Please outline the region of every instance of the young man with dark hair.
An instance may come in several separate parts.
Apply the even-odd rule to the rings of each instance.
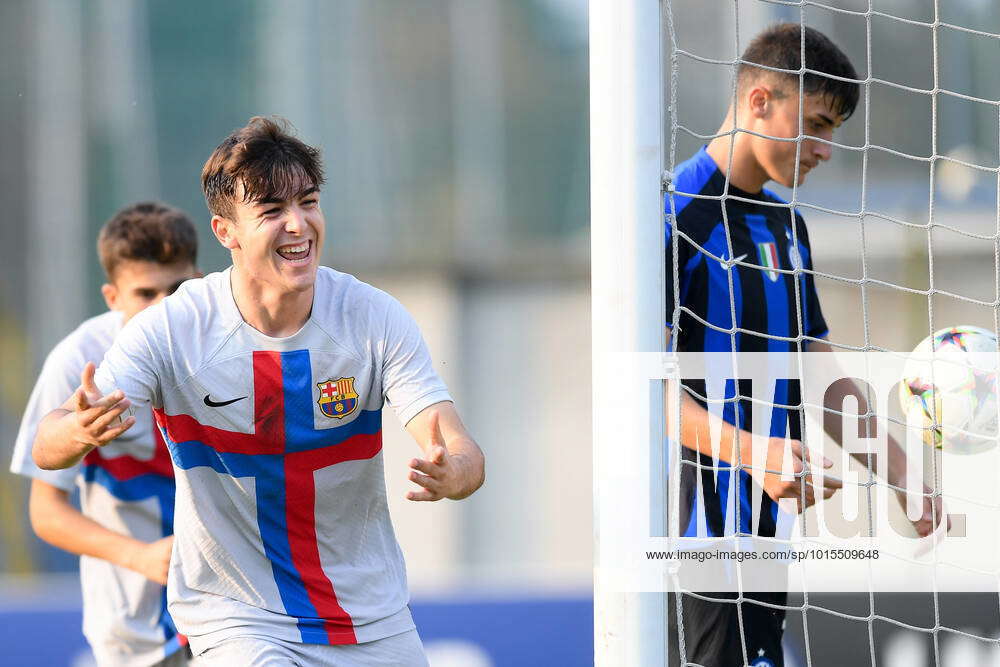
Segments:
[[[186,664],[186,647],[166,609],[165,586],[172,544],[174,480],[166,445],[154,427],[150,410],[137,412],[135,427],[107,448],[91,451],[77,464],[59,471],[40,470],[32,461],[32,446],[38,422],[73,393],[88,362],[99,362],[125,324],[136,314],[174,292],[182,282],[196,275],[197,237],[190,219],[181,210],[149,201],[124,208],[102,227],[96,247],[108,281],[101,288],[109,311],[85,321],[49,353],[25,410],[10,469],[32,479],[29,506],[31,525],[41,540],[81,556],[80,569],[83,597],[84,631],[99,665],[136,666]],[[80,511],[70,503],[69,495],[75,482],[80,488]]]
[[[131,418],[116,426],[116,417],[132,404],[151,403],[178,473],[176,540],[169,581],[170,612],[204,665],[427,665],[409,610],[405,569],[386,506],[381,444],[381,408],[388,401],[426,457],[411,461],[410,479],[421,487],[407,495],[412,500],[462,499],[474,492],[484,481],[484,457],[462,423],[446,389],[436,373],[416,323],[394,298],[350,276],[318,265],[326,228],[320,202],[323,173],[318,151],[300,141],[273,119],[255,118],[224,140],[205,163],[202,182],[216,239],[232,252],[232,268],[186,284],[177,294],[139,316],[109,350],[95,378],[83,376],[84,405],[68,401],[43,422],[33,450],[40,466],[58,469],[113,439]]]
[[[802,216],[763,185],[772,180],[790,188],[831,157],[833,132],[853,113],[859,97],[856,71],[845,54],[819,30],[781,23],[760,33],[745,50],[738,68],[736,98],[713,141],[676,169],[672,182],[676,193],[667,199],[666,307],[668,344],[687,352],[765,352],[830,351],[828,331],[815,286],[809,236]],[[723,422],[714,453],[704,381],[686,383],[681,408],[680,524],[683,536],[699,536],[699,525],[712,537],[737,534],[788,539],[796,517],[779,510],[780,498],[795,500],[799,513],[820,498],[830,498],[842,484],[828,476],[820,487],[802,477],[789,482],[755,468],[751,472],[751,400],[727,401],[720,411]],[[686,660],[708,667],[745,664],[765,666],[783,665],[781,644],[787,593],[746,593],[741,603],[733,593],[705,593],[711,600],[684,594],[682,598]],[[772,408],[764,470],[782,470],[787,437],[791,440],[792,468],[798,474],[808,466],[808,455],[801,441],[800,409]],[[904,488],[905,456],[890,438],[888,481]],[[777,382],[774,404],[796,406],[802,402],[796,383]],[[931,501],[925,497],[922,518],[914,524],[919,535],[927,535],[932,527]],[[729,386],[725,398],[736,398],[735,386]],[[799,76],[803,53],[807,72]],[[840,433],[829,433],[838,443]],[[754,484],[764,492],[753,494]]]

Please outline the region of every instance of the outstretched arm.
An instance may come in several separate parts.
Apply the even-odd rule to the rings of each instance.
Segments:
[[[930,534],[943,518],[944,510],[940,495],[934,497],[932,488],[923,483],[923,491],[921,516],[916,520],[911,520],[918,535],[924,537]],[[885,471],[886,482],[899,489],[906,489],[908,467],[906,453],[890,433],[887,438],[887,459]],[[866,396],[853,381],[837,384],[825,408],[839,412],[843,410],[844,400],[848,394],[857,397],[859,414],[868,413],[868,405]],[[842,445],[842,418],[829,420],[830,428],[826,432],[838,445]],[[813,341],[809,343],[809,352],[833,352],[833,348],[826,342]],[[858,452],[850,455],[865,466],[869,464],[867,454]],[[897,496],[905,509],[908,495],[902,490],[896,490]],[[870,432],[874,433],[874,415],[871,415]]]
[[[103,446],[123,433],[135,423],[134,416],[123,420],[118,419],[131,404],[118,389],[103,396],[94,382],[95,367],[94,363],[86,363],[81,375],[81,385],[71,397],[59,408],[46,415],[39,423],[32,450],[33,460],[40,469],[51,470],[67,468],[77,463],[96,446]]]
[[[423,450],[424,458],[411,460],[409,479],[423,488],[407,493],[407,499],[417,501],[434,501],[446,498],[457,500],[467,497],[477,490],[485,481],[485,460],[482,452],[462,423],[453,403],[447,401],[434,404],[421,411],[406,424],[406,429]]]
[[[32,527],[38,537],[56,547],[75,554],[95,557],[135,571],[160,584],[165,586],[173,539],[172,535],[150,543],[112,531],[82,514],[69,501],[69,492],[35,478],[32,482],[30,494],[29,513]]]
[[[835,478],[823,475],[821,487],[814,484],[815,478],[808,474],[789,479],[780,472],[786,469],[785,454],[787,447],[791,455],[789,470],[797,475],[807,468],[810,460],[809,451],[800,440],[764,437],[758,439],[766,449],[762,466],[754,466],[752,433],[738,428],[710,412],[685,391],[681,390],[680,405],[680,442],[684,447],[735,466],[737,462],[747,468],[753,478],[770,498],[776,502],[782,498],[795,499],[799,513],[820,499],[829,499],[843,484]],[[832,461],[821,456],[824,469],[832,466]],[[712,432],[715,428],[719,434],[713,443]],[[670,334],[668,329],[667,334],[668,350]],[[667,396],[668,401],[676,399]],[[672,414],[668,407],[667,414]]]

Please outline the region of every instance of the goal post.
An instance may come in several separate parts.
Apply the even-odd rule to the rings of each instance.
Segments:
[[[622,359],[634,354],[663,352],[664,337],[664,235],[661,180],[663,166],[662,105],[661,3],[657,0],[590,0],[590,85],[592,308],[594,512],[594,561],[595,665],[661,665],[666,663],[667,622],[666,593],[616,592],[602,573],[602,529],[623,513],[643,508],[618,507],[608,482],[616,452],[626,429],[642,427],[639,420],[650,421],[650,513],[653,534],[665,535],[666,477],[662,382],[652,382],[648,405],[626,401],[614,401],[615,409],[596,409],[608,405],[609,392],[615,392]]]

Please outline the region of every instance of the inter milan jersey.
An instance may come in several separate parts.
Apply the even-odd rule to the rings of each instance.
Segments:
[[[755,194],[739,190],[730,184],[724,206],[721,199],[726,178],[704,148],[677,168],[673,181],[676,194],[666,200],[666,324],[673,329],[675,312],[673,234],[678,234],[677,267],[680,312],[676,330],[671,330],[681,352],[795,352],[804,344],[801,337],[824,338],[828,333],[815,289],[808,235],[804,221],[786,202],[767,190]],[[702,465],[681,464],[681,527],[685,536],[747,534],[787,536],[792,522],[765,493],[752,493],[753,481],[744,469],[735,480],[728,469],[717,470],[712,458],[682,446],[682,459]],[[751,409],[771,409],[770,436],[801,439],[800,411],[751,404],[749,400],[727,401],[721,411],[725,421],[751,431]],[[778,381],[773,402],[782,405],[799,405],[801,396],[795,383]],[[704,406],[705,381],[688,381],[684,386]],[[725,398],[750,395],[730,380],[725,387]],[[762,498],[751,513],[754,496]]]
[[[89,319],[51,350],[28,402],[16,443],[10,470],[71,492],[75,480],[80,490],[80,512],[107,528],[148,543],[173,534],[174,477],[166,445],[154,427],[150,409],[136,412],[136,424],[118,440],[91,451],[78,466],[56,471],[43,471],[34,464],[31,453],[38,422],[72,395],[79,384],[82,370],[87,362],[99,363],[121,328],[121,313],[111,312]],[[138,573],[97,558],[82,556],[79,563],[83,598],[83,630],[99,664],[144,667],[160,662],[184,644],[167,612],[165,588]]]
[[[232,636],[259,636],[304,643],[340,644],[370,642],[412,629],[403,558],[391,525],[384,486],[381,427],[383,403],[388,402],[404,424],[426,407],[451,398],[438,377],[416,323],[394,298],[348,275],[323,267],[318,270],[311,315],[301,330],[286,338],[271,338],[245,324],[232,297],[229,270],[185,283],[176,293],[132,319],[108,352],[97,374],[97,385],[106,392],[118,387],[136,404],[151,404],[173,460],[177,482],[175,547],[168,582],[169,607],[176,624],[199,654]]]

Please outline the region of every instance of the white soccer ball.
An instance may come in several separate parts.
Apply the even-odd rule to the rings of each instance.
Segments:
[[[919,344],[906,362],[899,394],[902,409],[907,418],[908,428],[922,428],[924,443],[951,453],[970,454],[981,452],[994,446],[998,439],[997,388],[998,348],[997,339],[993,332],[975,326],[963,325],[939,330]]]

